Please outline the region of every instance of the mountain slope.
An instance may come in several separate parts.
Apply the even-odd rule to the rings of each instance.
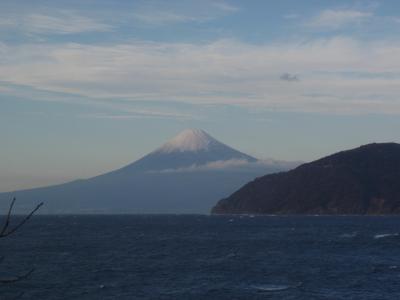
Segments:
[[[217,200],[228,195],[242,185],[257,176],[289,168],[290,164],[273,161],[268,163],[261,163],[254,158],[219,142],[203,131],[189,128],[154,151],[135,162],[117,170],[91,178],[54,186],[0,194],[0,209],[5,209],[9,199],[15,195],[18,199],[18,212],[27,212],[37,201],[45,201],[44,205],[40,212],[47,213],[207,213]]]
[[[257,159],[236,150],[218,141],[202,130],[198,129],[186,129],[159,148],[135,162],[117,171],[127,173],[142,171],[152,171],[183,168],[186,167],[203,165],[214,161],[243,160],[256,163]]]
[[[369,144],[352,150],[344,151],[298,167],[290,171],[261,177],[247,184],[227,198],[223,199],[213,208],[212,212],[220,214],[228,213],[285,214],[400,214],[400,145],[393,143],[384,143],[382,144]]]

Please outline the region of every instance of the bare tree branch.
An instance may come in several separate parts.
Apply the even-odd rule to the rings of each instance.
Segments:
[[[10,205],[6,219],[2,229],[0,233],[0,236],[4,236],[3,235],[6,231],[8,228],[10,220],[11,213],[15,202],[16,200],[15,196],[12,200],[11,204]]]
[[[5,223],[0,233],[0,238],[5,237],[12,234],[26,223],[31,217],[43,204],[43,202],[39,203],[24,219],[13,228],[11,230],[7,231],[10,222],[10,218],[14,204],[16,200],[14,197],[10,205],[10,206],[6,219]]]
[[[25,224],[32,216],[43,204],[43,202],[39,203],[36,207],[15,226],[11,229],[9,229],[11,215],[16,199],[14,196],[10,205],[6,218],[5,222],[0,232],[0,238],[2,238],[12,234]],[[24,279],[28,277],[34,270],[35,269],[31,269],[23,274],[8,278],[0,278],[0,284],[8,284],[16,282]],[[18,294],[16,298],[14,299],[18,299],[24,295],[23,291],[22,293]],[[4,257],[0,256],[0,263],[3,261]]]

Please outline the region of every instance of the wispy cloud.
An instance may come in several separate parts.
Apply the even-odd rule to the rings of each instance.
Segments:
[[[155,11],[157,12],[150,11],[146,11],[148,12],[143,12],[135,13],[134,15],[135,19],[136,19],[142,22],[149,23],[147,24],[160,25],[170,23],[179,23],[193,21],[197,21],[204,20],[204,18],[197,17],[193,16],[178,14],[174,12],[170,11]]]
[[[6,86],[1,86],[0,84],[0,93],[11,93],[15,91],[15,90],[11,88]]]
[[[299,14],[291,13],[290,14],[286,14],[282,17],[285,19],[290,20],[294,19],[298,19],[300,16]]]
[[[213,6],[223,11],[229,12],[231,13],[236,12],[240,10],[240,8],[231,4],[227,3],[228,2],[218,1],[220,2],[215,2],[214,1]]]
[[[166,5],[162,2],[156,2],[146,3],[145,5],[137,7],[133,15],[137,21],[150,25],[161,25],[192,22],[204,22],[232,14],[240,10],[239,8],[233,5],[223,1],[204,0],[200,2],[192,1],[188,1],[185,6],[181,3],[178,5],[174,5],[174,2],[168,3],[170,5]]]
[[[112,31],[113,26],[101,22],[85,16],[82,16],[73,11],[63,10],[59,10],[48,13],[34,13],[2,16],[0,23],[0,28],[7,29],[11,29],[16,31],[20,31],[24,33],[45,34],[70,34],[86,32],[96,32]]]
[[[120,120],[126,120],[142,118],[159,118],[168,119],[191,120],[196,119],[196,116],[177,112],[170,112],[159,110],[135,110],[137,111],[131,109],[129,113],[96,113],[80,114],[78,117],[88,119],[97,119]],[[127,110],[122,108],[115,104],[114,108],[119,108],[123,111]]]
[[[174,169],[168,169],[152,171],[147,171],[150,173],[179,173],[188,172],[211,171],[244,171],[242,172],[250,171],[259,170],[261,175],[262,173],[267,172],[292,169],[300,164],[300,162],[289,162],[273,160],[259,160],[255,162],[250,162],[246,160],[236,159],[229,160],[222,160],[210,162],[206,164],[200,165],[191,165],[191,166]]]
[[[347,11],[346,9],[340,10],[328,9],[321,12],[309,21],[306,25],[316,30],[337,29],[347,26],[357,24],[361,24],[365,21],[372,17],[373,17],[373,13],[368,11],[364,11],[348,9]]]
[[[26,86],[40,90],[79,95],[90,98],[94,102],[106,99],[127,99],[127,101],[171,101],[202,104],[216,103],[270,108],[276,110],[304,111],[336,113],[366,113],[375,112],[400,114],[400,105],[398,98],[400,91],[400,77],[386,75],[396,73],[400,68],[400,61],[392,59],[400,56],[400,42],[392,41],[381,42],[361,41],[349,38],[336,37],[329,39],[317,39],[312,41],[275,44],[250,44],[232,40],[221,40],[209,43],[153,43],[136,41],[124,44],[94,46],[79,44],[35,44],[16,46],[3,45],[0,49],[0,80],[17,85]],[[296,80],[292,73],[283,80],[279,77],[291,68],[303,76],[296,84],[287,85],[287,79]]]

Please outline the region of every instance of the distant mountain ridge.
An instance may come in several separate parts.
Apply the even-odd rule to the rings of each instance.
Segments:
[[[20,212],[26,212],[36,203],[40,201],[46,202],[40,212],[49,214],[80,213],[207,213],[217,200],[228,195],[245,183],[257,177],[268,173],[286,170],[295,165],[287,162],[271,161],[263,162],[223,144],[200,129],[187,129],[182,132],[151,153],[138,160],[119,169],[90,178],[53,186],[0,194],[0,208],[4,210],[10,198],[14,196],[18,197],[17,204]]]
[[[350,150],[337,153],[310,163],[304,164],[290,171],[263,176],[247,184],[230,196],[218,202],[212,210],[213,213],[222,214],[240,214],[244,213],[257,214],[400,214],[400,144],[392,143],[374,143]]]

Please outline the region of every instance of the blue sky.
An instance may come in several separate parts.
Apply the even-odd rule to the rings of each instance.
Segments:
[[[238,149],[261,158],[309,161],[333,152],[376,141],[399,141],[400,117],[400,1],[227,1],[213,0],[191,1],[112,1],[99,0],[39,1],[0,1],[0,124],[1,151],[0,170],[0,191],[47,184],[88,177],[117,168],[139,158],[185,128],[202,128],[218,139]]]

